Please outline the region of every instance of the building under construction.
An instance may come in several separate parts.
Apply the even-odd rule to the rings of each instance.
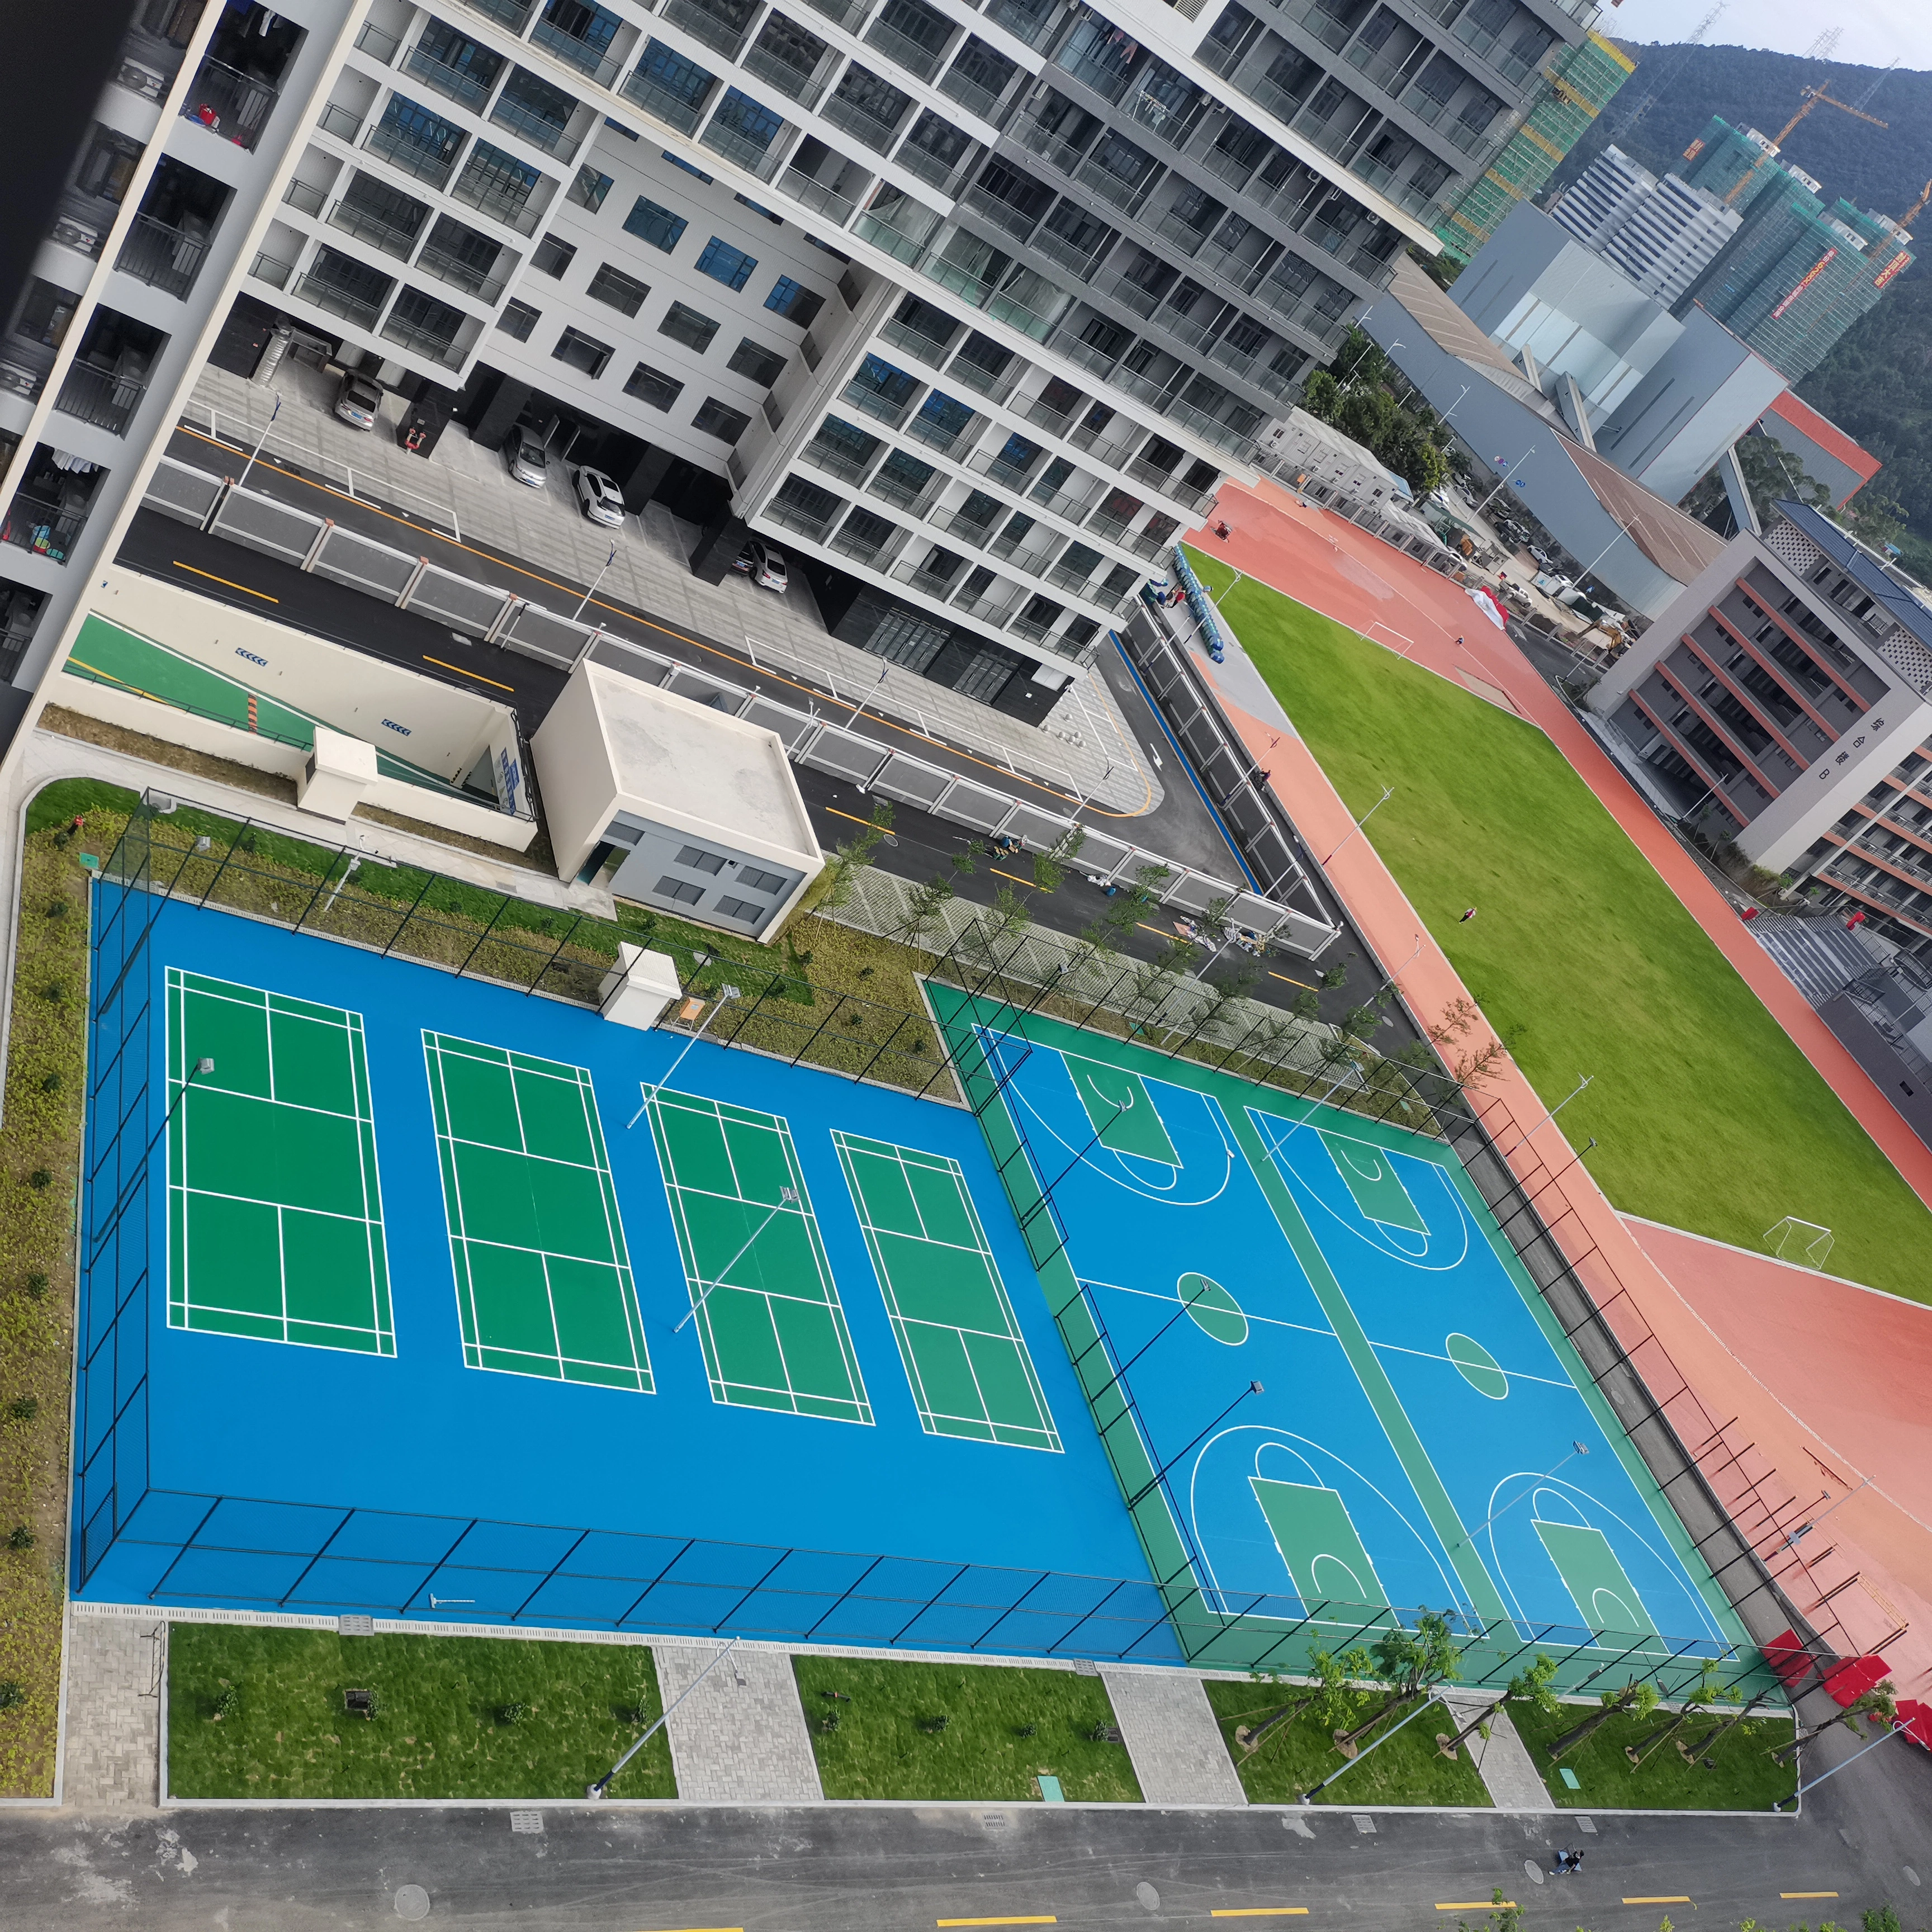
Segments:
[[[1434,230],[1449,258],[1464,264],[1484,244],[1514,207],[1540,192],[1569,152],[1634,70],[1634,62],[1609,40],[1593,31],[1576,46],[1563,47],[1550,63],[1531,108],[1489,168],[1445,206]]]

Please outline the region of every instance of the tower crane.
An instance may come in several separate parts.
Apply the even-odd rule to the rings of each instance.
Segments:
[[[1820,86],[1802,89],[1804,103],[1774,138],[1773,146],[1780,148],[1798,125],[1820,104],[1828,105],[1880,128],[1888,128],[1888,122],[1833,98]],[[1725,196],[1725,206],[1730,206],[1753,176],[1748,172],[1739,179]]]
[[[1911,224],[1932,200],[1932,181],[1928,181],[1920,196],[1910,208],[1898,220],[1898,226],[1901,230],[1909,230]]]

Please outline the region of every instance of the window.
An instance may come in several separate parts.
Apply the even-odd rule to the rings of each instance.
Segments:
[[[776,895],[785,890],[786,880],[783,876],[747,866],[741,868],[738,884],[745,890]]]
[[[593,212],[599,210],[613,184],[611,178],[587,164],[581,166],[567,195],[569,200]]]
[[[698,270],[734,290],[742,290],[757,265],[756,259],[714,236],[707,242],[695,264]]]
[[[715,177],[701,170],[689,161],[668,151],[663,151],[662,157],[664,160],[693,176],[701,182],[709,184],[713,182]]]
[[[601,376],[613,352],[610,346],[598,341],[573,328],[566,328],[553,352],[554,358],[592,378]]]
[[[780,214],[751,200],[742,194],[734,194],[734,200],[755,213],[776,225],[782,225],[784,218]]]
[[[623,224],[625,230],[664,252],[672,252],[687,227],[687,220],[673,211],[640,196]]]
[[[657,895],[681,904],[695,904],[703,899],[704,889],[696,884],[679,880],[670,875],[665,875],[658,880],[655,890]]]
[[[824,305],[824,298],[788,277],[780,276],[764,304],[766,309],[803,328],[808,328]]]
[[[707,398],[692,419],[692,427],[704,434],[711,435],[730,445],[735,445],[748,426],[750,418],[747,414],[712,397]]]
[[[659,332],[701,355],[706,350],[720,324],[681,302],[674,302],[659,325]]]
[[[685,386],[681,380],[640,361],[624,386],[625,394],[662,411],[668,411],[676,400]]]
[[[730,370],[760,386],[768,387],[775,382],[784,368],[787,358],[782,355],[764,348],[748,338],[742,338],[727,364]]]
[[[602,265],[591,280],[586,292],[590,298],[611,306],[628,316],[634,317],[650,292],[649,286],[607,262]]]
[[[496,328],[519,341],[528,341],[541,312],[526,303],[514,298],[507,302],[496,324]]]
[[[539,243],[532,255],[531,266],[534,271],[560,278],[572,264],[577,252],[575,247],[554,235],[545,236]]]
[[[675,862],[680,865],[713,876],[720,872],[726,862],[723,856],[693,845],[686,845],[680,849]]]
[[[604,123],[604,126],[628,140],[635,142],[640,138],[638,134],[610,117],[606,116]]]
[[[760,904],[730,896],[720,898],[714,909],[719,916],[754,924],[771,909]]]

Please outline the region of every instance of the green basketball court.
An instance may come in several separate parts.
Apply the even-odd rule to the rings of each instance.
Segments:
[[[172,968],[166,973],[170,1327],[387,1355],[395,1350],[363,1028],[360,1015]]]
[[[1534,1527],[1582,1616],[1592,1626],[1645,1635],[1655,1635],[1657,1626],[1603,1532],[1594,1527],[1534,1519]]]
[[[789,1127],[781,1116],[658,1088],[651,1090],[647,1109],[715,1401],[870,1425],[874,1418]]]
[[[1428,1228],[1385,1151],[1372,1142],[1318,1127],[1318,1137],[1340,1176],[1363,1214],[1370,1220],[1426,1237]]]
[[[1135,1072],[1117,1065],[1070,1053],[1064,1055],[1067,1071],[1101,1145],[1116,1153],[1132,1155],[1177,1167],[1180,1164],[1157,1108],[1142,1079]]]
[[[1340,1493],[1325,1486],[1300,1484],[1257,1477],[1250,1478],[1251,1487],[1297,1591],[1310,1600],[1336,1598],[1364,1606],[1384,1604],[1388,1598]]]
[[[910,1386],[926,1432],[1059,1452],[1062,1444],[959,1164],[951,1158],[834,1130],[832,1135],[889,1314]]]
[[[472,1367],[651,1394],[653,1384],[609,1164],[588,1070],[426,1031],[423,1035],[466,1364]]]

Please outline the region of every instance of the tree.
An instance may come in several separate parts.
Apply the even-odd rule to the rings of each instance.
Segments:
[[[1634,1711],[1640,1716],[1648,1714],[1660,1700],[1654,1685],[1647,1681],[1633,1678],[1621,1690],[1600,1693],[1600,1709],[1556,1739],[1547,1748],[1552,1762],[1583,1742],[1612,1716],[1622,1711]]]
[[[1234,1734],[1235,1743],[1250,1756],[1280,1727],[1310,1704],[1334,1694],[1337,1685],[1346,1689],[1349,1675],[1342,1660],[1326,1650],[1310,1650],[1307,1661],[1312,1683],[1304,1695],[1282,1704],[1255,1727],[1238,1726]],[[1365,1653],[1361,1660],[1365,1665],[1368,1661]]]
[[[1086,827],[1076,824],[1064,833],[1048,850],[1034,855],[1032,865],[1033,883],[1038,890],[1049,893],[1055,890],[1063,879],[1064,866],[1076,856],[1087,836]]]
[[[1888,1730],[1896,1724],[1895,1685],[1888,1679],[1866,1691],[1809,1731],[1795,1731],[1791,1742],[1772,1754],[1775,1762],[1782,1764],[1793,1760],[1802,1747],[1840,1723],[1856,1730],[1858,1719],[1868,1718],[1874,1730]]]
[[[1627,1744],[1624,1754],[1634,1767],[1641,1767],[1693,1717],[1695,1712],[1711,1705],[1724,1694],[1716,1660],[1706,1658],[1702,1662],[1700,1680],[1683,1697],[1678,1716],[1644,1742],[1642,1750]]]
[[[1906,512],[1903,504],[1867,485],[1834,514],[1834,518],[1862,541],[1880,550],[1896,545],[1904,532]]]
[[[910,888],[903,916],[893,929],[892,937],[903,936],[908,943],[916,943],[938,917],[944,906],[956,896],[950,879],[937,875],[928,881]]]
[[[894,808],[890,802],[875,800],[868,822],[859,833],[836,847],[811,901],[813,907],[835,910],[848,902],[857,873],[866,866],[893,824]]]
[[[1315,1702],[1315,1714],[1320,1726],[1332,1731],[1347,1726],[1358,1712],[1366,1692],[1359,1687],[1372,1679],[1376,1665],[1369,1651],[1358,1644],[1341,1656],[1336,1671],[1323,1678],[1322,1690]]]
[[[1460,1652],[1444,1613],[1424,1612],[1413,1634],[1397,1628],[1378,1640],[1372,1648],[1379,1675],[1390,1687],[1390,1693],[1379,1708],[1349,1731],[1336,1732],[1333,1741],[1346,1757],[1356,1756],[1360,1738],[1380,1722],[1413,1703],[1438,1684],[1455,1682],[1459,1676]]]
[[[1830,492],[1804,470],[1799,460],[1769,434],[1742,436],[1733,446],[1748,494],[1761,524],[1768,524],[1775,518],[1775,504],[1782,500],[1793,500],[1828,514],[1831,508]],[[1682,500],[1682,506],[1689,514],[1707,522],[1722,523],[1729,502],[1720,465],[1705,474]]]
[[[1436,1742],[1441,1755],[1456,1760],[1460,1744],[1474,1732],[1486,1729],[1505,1702],[1512,1700],[1531,1702],[1546,1712],[1555,1711],[1558,1701],[1549,1686],[1559,1669],[1557,1660],[1540,1653],[1528,1667],[1511,1678],[1503,1692],[1451,1736],[1438,1733]]]

